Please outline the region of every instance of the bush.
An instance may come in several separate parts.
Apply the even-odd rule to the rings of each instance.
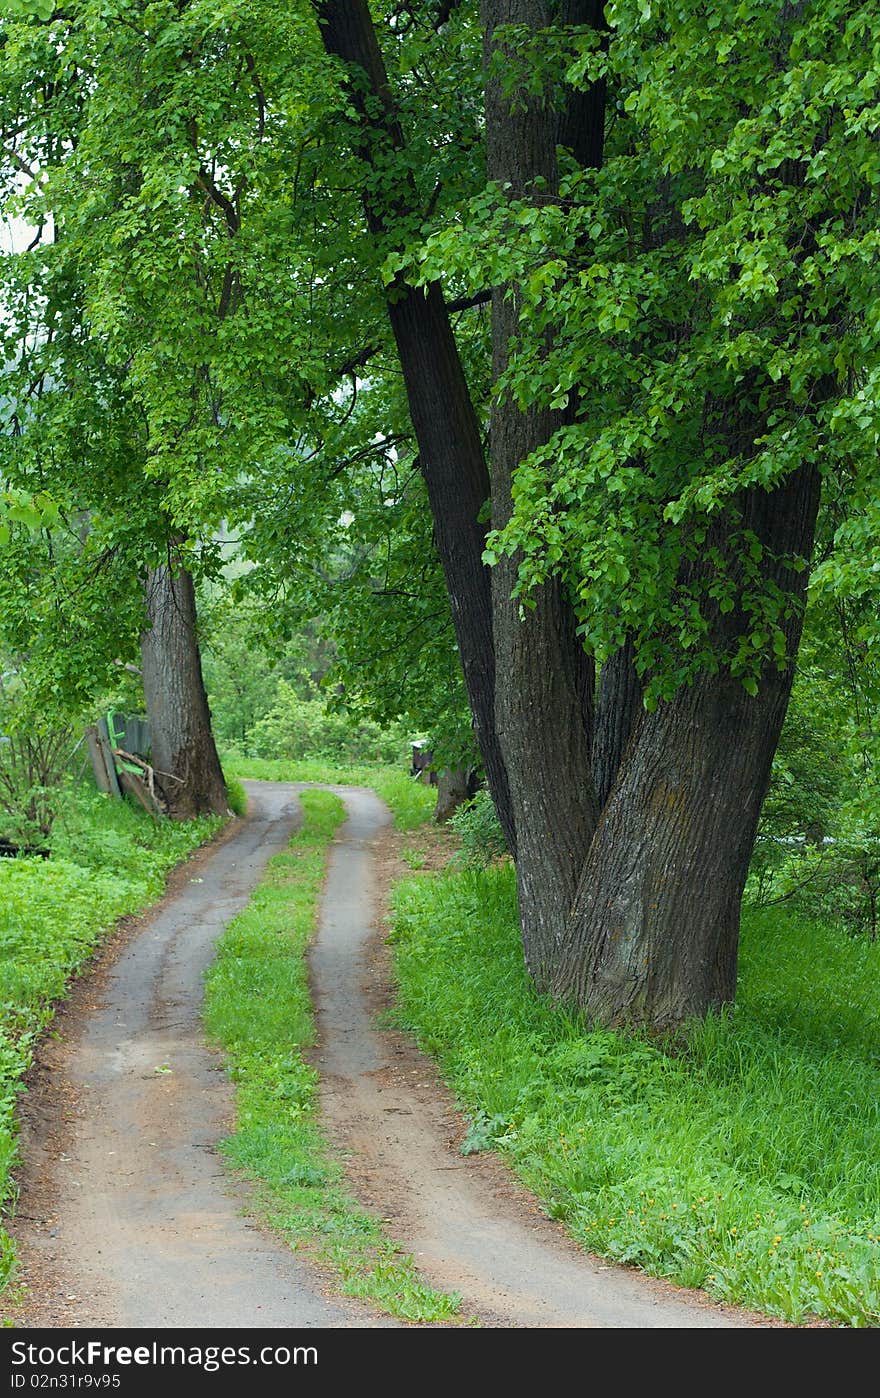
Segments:
[[[402,732],[383,731],[377,724],[344,712],[331,711],[322,702],[298,697],[291,685],[282,680],[278,685],[276,700],[271,710],[249,730],[246,744],[249,754],[260,758],[293,760],[321,758],[341,762],[393,762],[399,760],[404,746]]]
[[[460,841],[459,862],[469,869],[483,869],[507,852],[506,840],[491,797],[487,790],[480,790],[471,801],[455,812],[450,822]]]
[[[35,725],[5,733],[0,738],[0,833],[22,844],[41,844],[51,830],[64,796],[63,778],[70,755],[72,743],[70,732],[67,728]]]

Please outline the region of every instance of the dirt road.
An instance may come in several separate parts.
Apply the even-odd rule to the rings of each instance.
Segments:
[[[323,1113],[329,1135],[350,1152],[350,1173],[359,1195],[390,1221],[389,1230],[413,1252],[420,1268],[436,1285],[461,1292],[467,1308],[485,1323],[521,1326],[695,1328],[752,1325],[755,1318],[702,1303],[692,1295],[585,1257],[558,1227],[542,1216],[535,1201],[514,1185],[508,1171],[493,1158],[462,1157],[456,1144],[462,1132],[451,1102],[439,1083],[432,1063],[414,1049],[406,1036],[376,1028],[374,1011],[387,1001],[388,966],[375,933],[373,841],[390,817],[384,805],[369,791],[340,788],[350,814],[331,855],[320,926],[312,952],[312,968],[321,1044],[317,1062],[321,1072]]]
[[[290,786],[261,783],[252,791],[252,817],[190,867],[190,878],[146,923],[92,990],[93,1012],[73,1014],[73,1039],[60,1050],[50,1043],[49,1108],[29,1150],[18,1224],[24,1276],[32,1290],[19,1324],[156,1327],[341,1326],[372,1323],[364,1309],[325,1298],[314,1274],[284,1245],[252,1226],[242,1214],[242,1203],[212,1147],[228,1130],[233,1111],[232,1090],[216,1055],[203,1047],[200,1017],[203,973],[212,959],[214,941],[226,923],[246,905],[269,857],[286,846],[299,818],[298,802]],[[60,1138],[51,1119],[52,1105],[70,1119]]]
[[[247,902],[268,857],[285,845],[297,821],[296,787],[247,782],[253,814],[226,839],[190,864],[173,892],[110,964],[79,988],[60,1043],[47,1045],[43,1081],[34,1087],[17,1235],[29,1291],[17,1324],[227,1328],[388,1326],[361,1305],[327,1296],[325,1283],[288,1249],[243,1218],[244,1201],[212,1148],[228,1129],[232,1113],[231,1089],[217,1058],[203,1045],[199,1017],[203,976],[219,931]],[[582,1256],[494,1160],[461,1158],[454,1145],[461,1128],[430,1064],[399,1034],[374,1028],[372,1009],[385,996],[387,971],[373,931],[373,841],[389,818],[383,805],[369,792],[340,788],[350,817],[335,840],[312,963],[321,1035],[322,1107],[329,1134],[347,1151],[354,1184],[434,1283],[462,1292],[468,1311],[489,1325],[591,1327],[725,1327],[752,1324],[754,1320]]]

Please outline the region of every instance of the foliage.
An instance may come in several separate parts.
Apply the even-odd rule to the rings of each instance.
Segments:
[[[84,966],[93,950],[121,916],[138,911],[161,894],[167,870],[217,830],[218,819],[182,823],[154,820],[123,802],[108,800],[92,792],[68,793],[51,832],[53,856],[49,861],[22,858],[0,860],[0,1201],[7,1207],[15,1192],[9,1175],[16,1159],[15,1105],[38,1038],[52,1019],[55,1003],[63,994],[70,978]],[[10,1242],[3,1236],[0,1280],[7,1278],[14,1259]]]
[[[250,606],[242,591],[250,566],[243,559],[238,542],[222,540],[226,558],[220,579],[202,585],[198,601],[200,642],[203,670],[215,737],[221,746],[233,746],[240,751],[248,751],[248,731],[272,708],[279,680],[285,680],[301,699],[317,698],[334,658],[332,648],[318,635],[315,623],[306,622],[281,640],[266,615]]]
[[[404,1255],[385,1237],[378,1221],[356,1205],[345,1189],[341,1164],[323,1139],[317,1119],[316,1072],[302,1056],[314,1043],[315,1033],[304,954],[314,930],[317,902],[324,876],[327,846],[345,813],[340,798],[326,792],[304,792],[304,826],[292,839],[289,851],[274,858],[249,907],[228,926],[219,943],[217,958],[208,975],[205,1020],[208,1031],[223,1047],[236,1085],[237,1126],[221,1148],[229,1161],[258,1183],[257,1212],[295,1248],[305,1247],[338,1275],[346,1294],[369,1298],[391,1314],[422,1323],[453,1318],[459,1310],[459,1298],[433,1290],[419,1276],[412,1258]]]
[[[607,7],[606,44],[591,30],[508,31],[506,80],[553,101],[561,83],[606,82],[612,114],[602,169],[566,167],[557,199],[488,188],[470,202],[466,214],[431,234],[420,252],[390,258],[388,273],[402,265],[425,281],[454,273],[472,289],[516,283],[520,333],[499,388],[523,406],[576,410],[516,472],[513,518],[491,539],[487,557],[519,550],[522,600],[549,575],[564,575],[577,605],[585,645],[601,661],[631,635],[651,703],[702,672],[727,668],[754,694],[764,665],[786,665],[785,598],[766,575],[762,544],[741,522],[747,491],[767,491],[808,463],[823,473],[829,505],[850,501],[831,567],[866,586],[876,492],[878,335],[875,291],[880,239],[875,191],[880,178],[876,97],[880,57],[868,12],[840,0],[824,8],[750,3],[707,12],[700,0],[675,5],[619,0]],[[786,566],[802,570],[805,560],[791,555]]]
[[[284,560],[284,581],[278,596],[278,571],[265,538],[268,521],[257,521],[243,545],[256,564],[241,586],[259,597],[271,589],[273,616],[296,633],[305,618],[315,617],[334,654],[324,682],[336,706],[370,718],[384,726],[400,719],[417,732],[425,732],[442,765],[467,768],[477,760],[476,751],[445,586],[433,544],[430,512],[421,476],[406,447],[409,429],[399,387],[383,379],[359,387],[350,432],[370,435],[376,395],[381,397],[385,436],[354,450],[348,470],[333,466],[328,483],[314,489],[309,466],[301,460],[288,464],[306,477],[311,518],[295,531],[296,541]],[[328,473],[326,456],[318,459],[322,474]]]
[[[327,70],[311,5],[266,3],[245,13],[227,4],[161,5],[122,21],[97,0],[77,0],[44,24],[4,22],[0,126],[9,135],[2,179],[8,213],[43,235],[2,263],[5,403],[0,472],[25,488],[50,481],[62,504],[63,525],[76,532],[86,510],[94,540],[81,573],[125,559],[113,594],[135,603],[137,567],[176,531],[187,539],[195,572],[217,569],[216,551],[204,545],[222,520],[232,521],[256,575],[238,579],[236,595],[254,597],[278,639],[317,614],[329,617],[341,640],[336,673],[359,710],[385,725],[403,712],[420,729],[436,726],[437,747],[452,761],[459,747],[473,748],[442,581],[433,554],[430,520],[407,441],[410,431],[398,373],[389,356],[377,250],[349,245],[348,229],[357,222],[359,168],[335,74]],[[448,129],[477,131],[480,74],[465,47],[452,46],[440,70],[426,56],[434,29],[421,18],[395,46],[409,107],[423,129],[417,177],[427,199],[445,204],[474,179],[474,151],[448,143]],[[260,715],[252,659],[237,671],[209,663],[223,742],[237,741]],[[110,646],[105,610],[82,629],[93,650]],[[346,366],[370,342],[368,385]],[[117,649],[136,637],[136,620],[127,613]],[[345,541],[339,523],[353,504],[356,529]],[[52,592],[81,595],[82,578]],[[326,594],[315,608],[309,595],[317,585]]]
[[[49,833],[64,795],[64,778],[74,745],[69,725],[36,712],[29,706],[16,701],[19,676],[0,676],[0,834],[18,843],[40,843]]]
[[[487,790],[480,790],[474,798],[455,812],[451,818],[450,823],[460,842],[460,862],[470,870],[485,868],[506,853],[506,841],[490,795]]]
[[[489,871],[406,881],[396,891],[393,939],[402,997],[400,1018],[439,1059],[473,1121],[466,1147],[498,1149],[585,1248],[689,1286],[703,1286],[711,1296],[802,1322],[816,1315],[846,1326],[880,1325],[880,1169],[873,1143],[880,1126],[875,1081],[880,948],[780,910],[750,914],[744,931],[742,992],[735,1015],[712,1017],[693,1031],[687,1049],[668,1056],[654,1043],[586,1028],[534,996],[520,958],[513,871],[503,866]]]
[[[16,15],[34,15],[43,20],[50,18],[54,9],[54,0],[3,0],[0,4],[0,14],[5,13]]]
[[[878,691],[876,655],[864,639],[873,623],[865,607],[831,600],[822,585],[811,610],[791,702],[761,820],[748,894],[760,904],[788,900],[814,915],[841,920],[851,931],[877,936],[878,899],[880,895],[880,787],[878,783]]]
[[[363,719],[357,721],[347,713],[330,711],[319,699],[301,699],[287,681],[279,680],[274,704],[246,735],[246,747],[257,758],[300,759],[321,759],[358,764],[366,762],[391,762],[402,753],[406,742],[400,731],[383,732],[377,724]]]

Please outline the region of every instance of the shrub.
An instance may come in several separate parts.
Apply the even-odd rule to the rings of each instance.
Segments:
[[[63,778],[72,746],[70,730],[60,727],[32,726],[15,729],[0,736],[0,833],[24,844],[40,844],[52,829],[64,792]]]
[[[376,724],[348,713],[329,710],[321,701],[298,697],[291,685],[282,680],[278,685],[276,700],[271,710],[252,727],[247,736],[247,747],[250,755],[263,758],[288,759],[320,758],[351,762],[391,762],[399,759],[404,745],[401,732],[385,732]]]
[[[481,789],[472,800],[455,812],[450,822],[460,841],[461,847],[458,860],[467,868],[474,869],[486,868],[493,860],[502,856],[507,850],[504,834],[489,792]]]

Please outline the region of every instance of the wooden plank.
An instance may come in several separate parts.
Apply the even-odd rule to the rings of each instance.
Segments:
[[[97,733],[98,741],[103,757],[109,784],[107,789],[110,795],[120,798],[122,794],[111,744],[106,719],[101,717],[97,725]]]
[[[97,786],[100,791],[110,794],[111,789],[103,751],[96,728],[93,724],[86,729],[86,736],[91,763]]]
[[[127,770],[122,770],[119,774],[119,779],[123,790],[141,805],[151,815],[155,817],[163,817],[165,813],[157,798],[150,792],[147,782],[141,777]]]

